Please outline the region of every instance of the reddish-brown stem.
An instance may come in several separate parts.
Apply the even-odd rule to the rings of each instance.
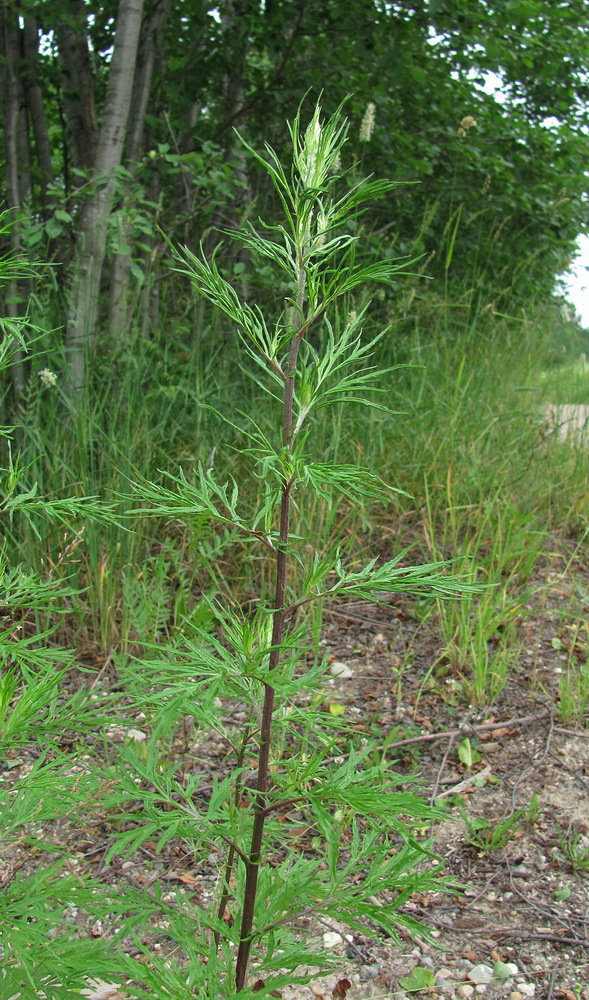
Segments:
[[[262,847],[264,825],[267,812],[266,798],[268,782],[271,730],[275,691],[268,681],[264,686],[264,697],[260,735],[255,807],[251,846],[246,866],[246,875],[239,947],[236,964],[236,988],[238,992],[244,989],[248,966],[257,888],[258,873]],[[284,626],[284,604],[286,585],[287,555],[286,550],[289,534],[291,481],[283,483],[280,530],[280,546],[276,560],[276,575],[275,606],[271,644],[273,648],[269,658],[269,673],[278,665]],[[292,421],[292,401],[291,397],[291,417]]]
[[[233,872],[236,854],[247,862],[247,858],[238,846],[222,834],[222,838],[229,846],[229,850],[226,863],[222,891],[217,913],[218,920],[223,921],[230,894],[230,883]],[[236,761],[236,768],[240,771],[243,765],[246,749],[251,736],[251,731],[248,727],[243,737]],[[238,810],[242,788],[242,781],[240,777],[236,783],[234,793],[234,808]],[[214,931],[215,946],[219,948],[220,938],[219,931]]]
[[[248,859],[245,864],[246,874],[239,946],[236,964],[236,989],[239,993],[245,986],[251,947],[259,866],[262,852],[264,823],[269,810],[267,799],[272,724],[275,690],[269,679],[264,685],[264,697],[261,723],[252,838]],[[280,522],[280,540],[277,546],[276,559],[276,578],[272,636],[268,670],[269,678],[279,662],[284,630],[287,571],[287,553],[290,530],[290,513],[291,491],[295,480],[284,477],[282,487]],[[292,432],[295,370],[300,345],[304,334],[311,324],[308,320],[293,336],[285,375],[283,413],[283,447],[292,450]],[[297,307],[301,315],[304,303],[305,276],[301,258],[299,254],[300,269],[297,296]]]
[[[301,801],[302,797],[298,797],[274,803],[266,807],[265,811],[265,815],[270,814],[273,810],[281,809]]]

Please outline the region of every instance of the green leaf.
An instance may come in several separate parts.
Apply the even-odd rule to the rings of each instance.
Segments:
[[[52,239],[56,238],[62,234],[63,230],[63,226],[57,218],[53,217],[47,221],[45,228],[48,236]]]
[[[461,762],[470,770],[473,765],[481,760],[481,756],[471,745],[470,739],[465,738],[458,747],[458,755]]]
[[[409,975],[399,979],[399,985],[408,991],[418,991],[428,989],[435,985],[435,978],[431,971],[423,967],[416,967]]]
[[[510,978],[513,974],[512,970],[509,965],[500,961],[496,961],[493,967],[493,978],[500,980],[505,980]]]
[[[416,64],[411,64],[409,67],[410,74],[415,81],[419,84],[425,84],[427,78],[426,74],[421,67]]]

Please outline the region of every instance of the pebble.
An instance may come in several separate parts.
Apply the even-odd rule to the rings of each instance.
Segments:
[[[131,728],[127,732],[127,738],[134,741],[139,742],[144,742],[147,738],[146,733],[140,730]]]
[[[444,967],[442,967],[437,971],[436,976],[436,985],[443,985],[446,981],[454,978],[454,973],[450,970]]]
[[[120,985],[106,983],[101,980],[93,980],[89,982],[89,988],[81,990],[80,995],[91,1000],[110,1000],[120,995]]]
[[[468,978],[476,985],[485,985],[491,982],[493,978],[493,969],[485,964],[480,964],[472,967],[468,974]]]
[[[470,997],[472,997],[475,991],[474,987],[468,984],[463,984],[459,986],[456,992],[459,997],[463,998],[463,1000],[469,1000]]]
[[[419,957],[421,965],[427,968],[432,969],[434,968],[434,962],[430,955],[422,955],[418,953],[417,957]]]
[[[523,994],[516,990],[510,993],[510,1000],[523,1000]]]
[[[381,967],[379,963],[375,963],[371,965],[365,965],[360,968],[360,979],[365,982],[374,979],[378,976]]]
[[[330,672],[332,676],[347,679],[353,676],[354,672],[346,663],[339,661],[335,661],[330,668]]]
[[[518,986],[519,992],[525,997],[533,997],[535,994],[535,984],[520,983]]]
[[[328,931],[323,934],[323,942],[325,948],[332,948],[342,943],[343,939],[339,933],[332,931]]]

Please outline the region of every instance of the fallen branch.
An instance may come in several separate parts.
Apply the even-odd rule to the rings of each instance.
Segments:
[[[491,766],[488,765],[478,772],[461,781],[447,790],[437,794],[435,797],[439,799],[452,795],[458,794],[473,784],[478,780],[485,778],[491,773]]]
[[[457,729],[436,733],[432,733],[410,738],[386,745],[386,752],[400,747],[435,741],[442,739],[454,739],[459,736],[465,737],[470,733],[517,727],[522,728],[537,722],[541,722],[551,718],[554,714],[547,711],[542,713],[511,719],[496,723],[484,723],[476,725],[469,724]],[[385,749],[383,746],[378,749]]]

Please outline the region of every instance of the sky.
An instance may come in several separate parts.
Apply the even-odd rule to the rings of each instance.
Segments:
[[[574,307],[584,326],[589,328],[589,236],[580,236],[578,241],[579,253],[570,270],[561,280],[566,297]]]

